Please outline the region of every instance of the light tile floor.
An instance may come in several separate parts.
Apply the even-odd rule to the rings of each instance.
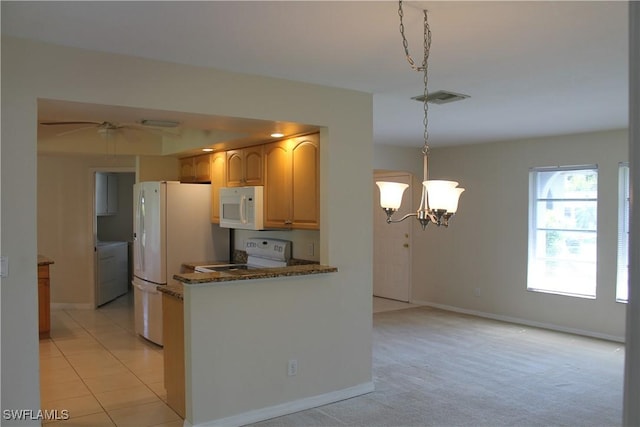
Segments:
[[[68,411],[69,419],[46,422],[47,427],[60,426],[133,426],[137,427],[150,426],[179,427],[183,425],[183,421],[166,403],[166,394],[163,383],[163,355],[162,348],[139,337],[134,333],[133,296],[128,294],[96,310],[54,310],[51,314],[51,339],[40,340],[41,407],[50,410],[57,409],[60,416],[63,409]]]
[[[134,331],[133,296],[128,294],[96,310],[54,310],[51,314],[51,339],[40,340],[41,406],[49,410],[68,411],[70,419],[46,422],[47,426],[133,426],[137,427],[148,426],[176,427],[183,425],[183,421],[166,403],[166,394],[163,381],[163,355],[162,348],[136,335]],[[411,304],[380,298],[373,298],[373,312],[380,312],[415,307]]]

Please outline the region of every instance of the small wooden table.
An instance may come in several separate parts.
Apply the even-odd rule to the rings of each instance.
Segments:
[[[53,264],[54,261],[42,255],[38,255],[38,284],[39,328],[39,339],[49,338],[50,334],[50,276],[49,265]]]

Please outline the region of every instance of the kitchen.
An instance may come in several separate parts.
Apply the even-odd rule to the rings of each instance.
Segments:
[[[241,164],[237,160],[240,146],[248,144],[255,147],[266,141],[272,144],[283,139],[270,137],[271,122],[245,119],[233,119],[150,109],[131,108],[44,99],[38,101],[39,121],[56,121],[70,115],[88,121],[97,121],[101,118],[115,118],[128,124],[145,117],[178,118],[181,122],[181,134],[177,136],[163,132],[157,137],[157,128],[142,132],[137,129],[123,129],[109,135],[107,141],[94,126],[67,134],[78,126],[39,126],[38,196],[40,205],[38,237],[40,252],[55,255],[59,279],[52,300],[54,307],[86,308],[98,306],[93,286],[75,286],[76,282],[93,282],[94,274],[93,262],[94,240],[133,240],[130,231],[124,238],[117,226],[102,227],[103,223],[118,219],[114,216],[93,216],[94,171],[135,171],[135,181],[178,181],[189,183],[223,182],[229,180],[230,185],[240,185]],[[317,224],[319,214],[315,210],[311,217],[302,219],[310,223],[309,228],[297,223],[292,231],[268,231],[264,235],[300,241],[294,247],[294,257],[319,261],[320,242]],[[317,127],[292,123],[279,122],[277,126],[291,134],[309,134],[317,131]],[[196,158],[200,160],[206,159],[207,174],[198,178],[186,172]],[[276,228],[281,215],[286,215],[290,207],[284,204],[285,213],[275,210],[279,200],[265,211],[271,215],[269,228]],[[225,122],[227,126],[246,128],[245,132],[214,132],[206,129],[219,126],[219,122]],[[274,153],[267,153],[271,162],[264,169],[286,167],[277,163],[284,158]],[[226,164],[227,151],[230,155],[229,178],[225,169],[217,166],[222,158]],[[275,179],[273,174],[263,174],[261,158],[260,179]],[[208,177],[209,155],[212,161],[212,174],[217,174],[216,179]],[[279,190],[267,194],[270,200],[285,193]],[[214,154],[203,152],[202,148],[216,146]],[[213,193],[215,198],[221,184],[214,184]],[[74,239],[60,240],[61,235],[74,235]],[[239,240],[247,237],[248,233],[239,233]],[[308,203],[301,195],[296,199]],[[60,133],[65,133],[63,138],[56,137]],[[293,209],[300,210],[297,202]],[[59,207],[61,202],[65,209]]]
[[[234,230],[234,239],[237,248],[242,248],[247,240],[257,235],[273,238],[285,239],[293,241],[291,257],[308,261],[318,262],[320,258],[320,235],[318,229],[311,229],[309,225],[315,216],[316,225],[318,223],[319,213],[317,211],[312,214],[304,218],[305,225],[300,229],[284,229],[287,228],[292,228],[292,224],[281,223],[278,229],[269,231],[245,230]],[[80,163],[79,159],[63,159],[58,156],[49,156],[44,153],[41,157],[41,166],[46,170],[55,170],[55,174],[61,174],[65,171],[70,171],[76,169],[76,167],[71,167],[71,163]],[[162,169],[175,171],[176,175],[186,168],[180,167],[180,160],[173,158],[173,165]],[[276,205],[272,202],[270,206],[272,211],[277,215],[271,215],[271,221],[279,215],[282,215],[281,210],[273,209]],[[63,168],[54,167],[48,168],[49,161],[55,163],[64,162],[67,166]],[[307,150],[306,153],[310,153],[314,156],[312,162],[315,163],[319,157],[317,155],[317,143],[315,150]],[[229,259],[217,256],[214,258],[205,258],[200,261],[221,261]],[[51,186],[52,182],[43,179],[42,184],[43,190]],[[317,191],[310,192],[313,206],[313,201],[317,200],[319,192]],[[206,157],[215,158],[217,153],[211,154],[197,154],[199,158]],[[154,163],[158,163],[168,160],[157,157],[149,159]],[[208,180],[204,179],[204,183],[190,184],[205,187],[209,187]],[[194,181],[186,176],[176,176],[184,182]],[[117,157],[109,156],[98,159],[112,161],[118,159]],[[274,160],[271,165],[267,164],[264,170],[274,170]],[[70,182],[63,183],[57,182],[56,187],[61,188]],[[182,261],[199,261],[187,257]],[[158,179],[157,175],[152,177],[151,174],[147,174],[148,177]],[[265,210],[265,219],[267,219],[266,212],[270,212],[267,207]],[[311,170],[317,172],[317,168],[311,168]],[[273,155],[271,159],[279,160]],[[224,247],[228,250],[228,244]],[[272,145],[276,148],[276,143]],[[181,163],[186,163],[183,159]],[[309,170],[305,165],[305,170]],[[305,183],[309,182],[308,178]],[[224,255],[228,254],[227,250]]]
[[[291,259],[291,241],[286,239],[286,251],[267,252],[258,245],[268,246],[272,241],[262,230],[276,228],[270,234],[296,240],[294,247],[300,242],[291,232],[299,228],[309,230],[306,234],[313,239],[319,227],[318,133],[238,150],[221,151],[180,159],[181,182],[141,182],[134,185],[134,285],[136,317],[136,331],[154,343],[162,345],[161,302],[156,286],[174,283],[172,275],[181,272],[181,266],[188,261],[200,260],[204,264],[212,263],[247,262],[253,267],[283,267],[290,263],[310,263],[318,260],[314,252],[315,240],[300,245],[307,248],[307,259]],[[224,177],[220,180],[211,180],[211,175]],[[225,157],[225,162],[215,162],[219,157]],[[249,187],[244,176],[251,176]],[[235,162],[243,150],[242,161]],[[287,156],[284,164],[278,155]],[[256,244],[257,235],[263,241]],[[222,172],[216,170],[219,164]]]

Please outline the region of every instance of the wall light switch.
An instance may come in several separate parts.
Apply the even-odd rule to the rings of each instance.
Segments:
[[[292,359],[288,361],[287,375],[289,376],[293,376],[297,375],[298,367],[298,363],[296,359]]]
[[[7,277],[8,275],[8,257],[6,256],[0,256],[0,277]]]

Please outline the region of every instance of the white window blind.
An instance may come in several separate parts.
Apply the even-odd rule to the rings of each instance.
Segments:
[[[629,218],[630,202],[629,169],[628,164],[622,162],[619,167],[619,185],[618,228],[618,247],[616,297],[617,302],[628,302],[628,283],[629,237]]]

